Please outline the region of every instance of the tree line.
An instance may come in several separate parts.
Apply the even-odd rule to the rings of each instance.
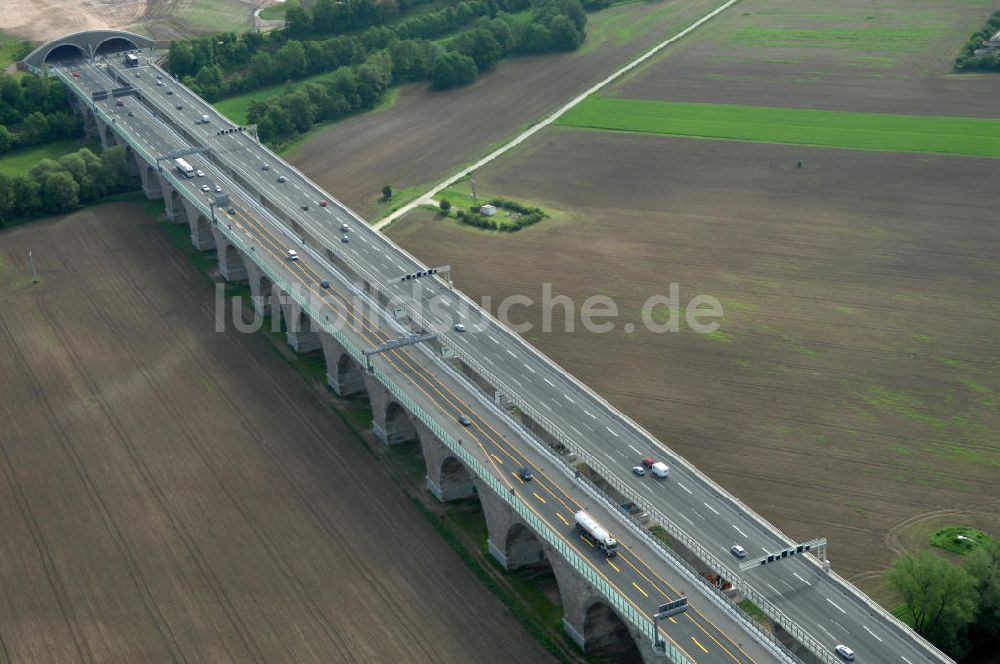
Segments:
[[[442,90],[469,83],[479,74],[493,68],[503,57],[513,54],[576,49],[583,41],[586,15],[579,0],[535,0],[530,20],[520,20],[501,12],[495,17],[479,17],[471,28],[443,44],[424,39],[399,39],[390,28],[371,29],[359,37],[340,36],[320,41],[289,40],[272,55],[263,51],[252,56],[244,78],[266,83],[299,78],[322,72],[330,66],[335,70],[331,76],[249,106],[248,120],[257,124],[260,139],[272,143],[283,143],[309,130],[315,123],[338,119],[355,112],[374,108],[391,85],[428,79],[435,90]],[[223,70],[217,65],[202,71],[188,82],[197,92],[211,96],[212,86],[222,82]]]
[[[996,11],[987,21],[984,27],[972,35],[955,60],[954,69],[958,71],[979,70],[1000,71],[1000,49],[994,51],[990,54],[981,57],[974,55],[975,51],[1000,30],[1000,11]]]
[[[896,613],[913,627],[915,631],[956,659],[971,655],[1000,653],[1000,541],[989,539],[966,555],[962,565],[954,564],[934,553],[926,552],[901,557],[886,574],[886,581],[904,603]]]
[[[82,120],[71,111],[65,87],[58,79],[38,76],[27,72],[17,78],[0,73],[0,155],[19,148],[32,146],[64,138],[78,137],[82,131]]]
[[[110,195],[134,189],[137,184],[137,177],[128,175],[125,150],[121,145],[106,149],[97,155],[87,148],[65,155],[57,160],[44,159],[30,169],[26,174],[10,177],[0,172],[0,226],[12,220],[67,212]]]

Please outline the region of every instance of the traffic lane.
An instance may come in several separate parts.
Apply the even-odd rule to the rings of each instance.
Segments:
[[[624,588],[628,582],[644,599],[648,599],[653,589],[643,587],[650,579],[653,573],[648,571],[644,574],[637,565],[642,565],[641,561],[632,562],[629,555],[623,555],[617,559],[625,562],[639,575],[638,579],[632,579],[623,566],[616,566],[598,554],[596,562],[591,556],[591,563],[599,570],[601,561],[606,564],[620,574],[626,571],[624,580],[609,579],[610,583]],[[568,503],[560,500],[550,501],[538,491],[534,490],[541,482],[530,483],[531,495],[521,495],[528,502],[536,501],[542,505],[549,505],[556,511],[555,515],[564,525],[572,530],[569,521],[578,506],[573,502]],[[465,403],[456,403],[446,396],[443,403],[440,399],[434,399],[438,411],[456,417],[460,414],[464,414],[483,423],[479,410]],[[487,460],[495,467],[504,464],[503,460],[498,456],[498,452],[506,454],[507,450],[503,449],[497,445],[495,440],[485,435],[481,437],[471,430],[472,422],[470,422],[470,428],[465,431],[465,440],[470,432],[484,451]],[[690,636],[693,643],[700,644],[698,638],[715,643],[725,652],[726,648],[715,637],[710,631],[691,619],[692,625],[696,629],[697,633]],[[280,249],[283,243],[281,239],[277,239],[272,249],[272,260],[281,261]],[[418,377],[418,371],[393,363],[396,369],[406,374],[408,378]],[[308,271],[306,283],[315,283],[318,276],[315,272]],[[511,481],[501,469],[497,475],[502,478],[508,486],[513,486]],[[529,486],[516,474],[512,474],[513,480],[520,483],[524,486]],[[435,391],[439,391],[443,386],[431,384],[428,380],[428,387]],[[549,525],[555,532],[559,532],[559,524],[549,521]],[[729,655],[733,661],[751,661],[753,660],[736,658]],[[524,463],[523,457],[518,457],[514,460],[518,463]],[[567,513],[564,517],[559,510],[564,508]],[[537,511],[545,511],[542,507],[536,504]],[[669,594],[663,593],[663,599],[671,598]],[[555,497],[552,491],[547,491],[548,495]],[[304,268],[299,260],[297,267]],[[655,606],[648,610],[655,612]],[[679,642],[677,647],[684,647]],[[257,227],[258,232],[264,229]],[[705,648],[702,644],[698,648]],[[565,537],[567,533],[561,533]]]

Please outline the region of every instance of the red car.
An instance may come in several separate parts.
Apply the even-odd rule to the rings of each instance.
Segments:
[[[328,205],[328,201],[324,199],[317,202],[320,207],[325,207]]]
[[[80,77],[80,75],[81,75],[79,71],[74,71],[72,74],[73,77]]]
[[[651,457],[644,457],[641,462],[643,466],[647,468],[651,468],[654,464],[654,459]]]

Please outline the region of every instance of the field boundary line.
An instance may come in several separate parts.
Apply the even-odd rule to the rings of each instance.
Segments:
[[[372,224],[376,230],[382,230],[399,218],[421,205],[427,204],[436,194],[449,187],[476,170],[516,147],[539,131],[553,123],[572,108],[656,55],[663,49],[681,39],[733,5],[740,0],[729,0],[667,39],[657,44],[646,52],[592,86],[497,149],[439,183],[419,197]]]

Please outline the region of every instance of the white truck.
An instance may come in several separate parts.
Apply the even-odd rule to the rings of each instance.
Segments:
[[[181,158],[175,158],[174,162],[176,169],[182,173],[186,177],[190,178],[195,176],[195,170],[185,159]]]
[[[580,511],[576,513],[574,518],[577,529],[583,537],[603,551],[606,557],[612,557],[617,554],[618,546],[618,542],[592,517],[584,511]]]

